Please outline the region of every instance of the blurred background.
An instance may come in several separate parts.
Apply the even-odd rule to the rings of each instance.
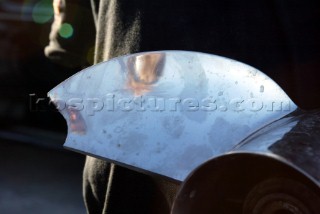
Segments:
[[[84,162],[84,156],[65,150],[62,146],[65,140],[67,128],[64,120],[60,114],[49,107],[46,97],[47,92],[76,71],[61,67],[53,63],[44,56],[44,48],[48,43],[49,34],[53,17],[52,0],[0,0],[0,139],[0,214],[19,213],[85,213],[82,197],[82,169]],[[41,102],[36,103],[37,98],[43,98]]]
[[[85,213],[82,197],[82,170],[85,156],[63,149],[63,145],[66,135],[67,127],[63,117],[48,104],[47,92],[80,69],[72,69],[59,66],[44,56],[44,48],[48,45],[50,28],[53,18],[52,0],[0,0],[0,214],[39,213],[61,213]],[[236,59],[251,65],[267,73],[281,86],[300,107],[310,109],[320,107],[320,87],[318,73],[320,51],[319,34],[319,8],[316,1],[296,1],[290,8],[285,1],[274,1],[275,7],[270,12],[256,1],[252,1],[252,9],[256,6],[262,10],[245,10],[249,6],[241,2],[241,7],[235,9],[236,13],[231,16],[217,7],[216,11],[218,19],[212,22],[217,29],[212,35],[219,39],[212,41],[216,54]],[[86,28],[91,27],[83,24],[86,18],[83,14],[84,10],[79,9],[72,15],[78,15],[75,23]],[[64,38],[72,38],[73,29],[71,25],[65,25],[64,31],[59,31],[59,35]],[[90,50],[85,57],[92,59],[92,48],[88,42],[83,42],[80,38],[75,44],[83,45]],[[242,25],[230,29],[221,24],[226,23],[236,24],[239,20]],[[145,45],[158,44],[151,38],[145,40]],[[163,40],[165,44],[160,43],[153,47],[172,47]],[[266,25],[256,31],[256,26],[260,25],[259,20]],[[93,36],[90,29],[80,33]],[[84,7],[90,1],[71,1],[75,3],[82,2]],[[230,43],[229,38],[233,38],[234,33],[238,39]],[[157,32],[152,32],[149,36],[157,37]],[[246,11],[254,11],[255,13],[246,15]],[[179,38],[184,31],[174,37]],[[202,26],[196,26],[202,32]],[[155,15],[150,11],[150,18]],[[257,21],[251,17],[258,17]],[[146,26],[150,25],[146,19]],[[220,30],[224,33],[219,36]],[[154,7],[158,9],[157,2]],[[190,38],[194,35],[191,31]]]

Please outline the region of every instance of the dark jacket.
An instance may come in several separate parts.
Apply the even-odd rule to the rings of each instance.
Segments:
[[[320,107],[320,86],[318,82],[320,62],[320,8],[315,1],[280,1],[276,0],[246,1],[164,0],[130,0],[80,1],[65,0],[60,3],[60,12],[56,10],[56,17],[50,37],[50,43],[46,49],[47,56],[66,65],[73,66],[86,66],[93,62],[97,63],[118,56],[130,53],[155,50],[186,50],[210,53],[227,57],[243,62],[259,69],[275,80],[282,87],[298,106],[309,109]],[[87,158],[84,173],[84,197],[89,213],[121,213],[168,213],[179,185],[161,179],[139,173],[93,158]],[[69,23],[73,28],[73,34],[68,37],[61,34],[61,28],[64,23]]]

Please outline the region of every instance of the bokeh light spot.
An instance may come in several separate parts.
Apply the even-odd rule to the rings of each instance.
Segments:
[[[53,16],[53,14],[52,1],[48,0],[40,0],[33,8],[32,13],[32,17],[34,22],[39,24],[43,24],[51,20]]]
[[[64,38],[70,38],[73,34],[74,31],[72,25],[71,25],[67,23],[63,23],[60,28],[59,33],[60,36]]]

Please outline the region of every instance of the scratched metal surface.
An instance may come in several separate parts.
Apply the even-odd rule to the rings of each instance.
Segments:
[[[162,175],[180,181],[184,180],[190,172],[202,163],[211,158],[229,151],[248,135],[273,121],[278,119],[298,109],[295,105],[280,87],[266,75],[252,67],[236,61],[222,57],[202,53],[179,51],[160,51],[134,54],[116,58],[81,71],[60,84],[48,93],[51,99],[55,102],[68,124],[68,135],[65,143],[65,147],[114,162],[135,169]]]

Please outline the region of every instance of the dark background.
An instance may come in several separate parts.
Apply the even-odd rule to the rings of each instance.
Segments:
[[[82,197],[82,169],[85,156],[64,150],[62,146],[64,142],[67,128],[64,120],[61,115],[48,107],[47,100],[36,106],[36,99],[30,99],[30,94],[34,94],[40,98],[47,98],[46,93],[59,83],[76,71],[66,69],[50,62],[44,55],[43,50],[48,43],[49,34],[53,18],[52,1],[48,0],[1,0],[0,5],[0,214],[9,214],[30,213],[35,214],[52,213],[85,213]]]

